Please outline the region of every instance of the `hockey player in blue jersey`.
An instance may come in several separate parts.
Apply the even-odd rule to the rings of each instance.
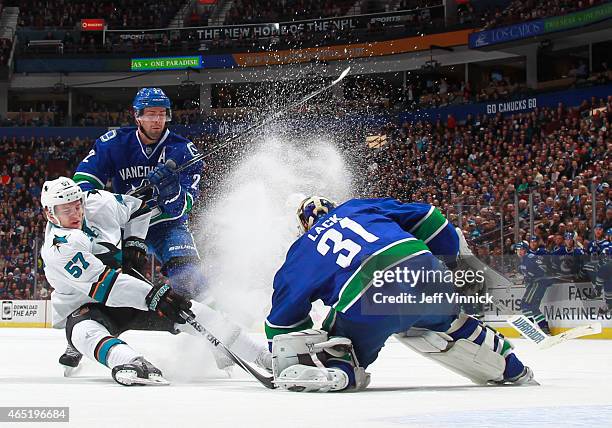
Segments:
[[[110,179],[113,191],[122,194],[129,194],[139,187],[151,183],[155,189],[152,202],[155,208],[146,242],[149,249],[162,264],[162,271],[167,274],[174,289],[187,297],[197,297],[205,283],[200,268],[200,258],[188,225],[188,215],[199,195],[199,184],[203,166],[199,161],[179,174],[174,171],[174,166],[180,166],[197,155],[198,151],[193,143],[167,129],[167,124],[171,119],[171,102],[160,88],[144,88],[139,90],[133,102],[133,106],[137,128],[122,128],[110,131],[97,139],[91,151],[79,164],[73,177],[83,190],[102,189]],[[123,255],[124,266],[140,270],[146,259],[146,247],[125,242]]]
[[[546,249],[543,245],[540,244],[540,241],[538,237],[534,235],[532,235],[529,240],[529,248],[528,252],[537,256],[541,256],[543,257],[548,255],[548,253]]]
[[[594,238],[587,247],[587,253],[591,256],[596,256],[601,255],[603,251],[609,244],[608,240],[604,234],[604,229],[602,224],[596,224],[594,231]],[[591,260],[598,258],[596,257],[591,257]]]
[[[197,298],[202,294],[205,282],[200,265],[200,258],[188,224],[188,215],[198,197],[203,162],[197,162],[179,174],[173,170],[199,154],[195,145],[187,139],[170,131],[166,126],[171,119],[171,102],[160,88],[144,88],[139,90],[132,102],[137,128],[127,127],[109,131],[97,139],[89,153],[78,165],[73,178],[84,191],[104,188],[110,179],[114,193],[129,194],[140,187],[149,183],[154,186],[154,192],[146,197],[153,210],[153,214],[145,241],[133,239],[124,241],[122,247],[123,269],[126,273],[133,269],[142,273],[148,248],[162,264],[162,272],[169,277],[172,288],[186,298]]]
[[[567,232],[564,237],[564,246],[554,255],[560,258],[559,269],[560,269],[559,273],[562,275],[574,277],[581,271],[584,260],[583,261],[585,255],[584,250],[575,244],[574,234],[570,232]]]
[[[538,256],[529,252],[529,245],[525,240],[515,245],[516,252],[520,258],[519,271],[523,276],[526,289],[521,301],[521,309],[524,315],[532,319],[545,333],[550,334],[550,329],[544,315],[540,310],[540,305],[547,289],[553,284],[553,280],[549,275],[544,261]]]
[[[603,224],[596,224],[594,231],[594,238],[587,247],[586,252],[588,259],[582,268],[584,276],[588,278],[594,286],[597,291],[597,294],[601,293],[601,287],[599,287],[596,280],[597,272],[600,266],[600,263],[604,257],[602,256],[605,250],[610,244],[604,233]]]
[[[339,206],[323,197],[311,197],[302,202],[297,213],[303,235],[289,249],[285,262],[275,276],[271,310],[266,320],[265,329],[271,344],[275,382],[279,387],[295,391],[334,391],[365,388],[370,381],[365,369],[375,360],[388,337],[395,334],[400,342],[479,384],[494,382],[519,384],[530,382],[534,374],[513,355],[511,344],[494,330],[470,316],[460,313],[454,302],[431,303],[427,302],[409,303],[405,301],[448,293],[454,295],[453,284],[448,281],[424,276],[410,284],[400,281],[378,284],[378,280],[392,272],[433,272],[441,274],[450,272],[441,260],[431,255],[434,250],[453,264],[459,248],[458,235],[454,228],[435,207],[425,204],[404,204],[392,199],[350,200]],[[321,330],[312,330],[313,323],[309,315],[311,303],[319,299],[332,308]],[[391,298],[398,302],[389,304]]]
[[[608,228],[606,231],[606,242],[602,242],[601,246],[603,249],[599,257],[596,269],[595,277],[594,281],[596,288],[602,291],[604,303],[604,306],[601,310],[602,313],[612,313],[612,228]]]

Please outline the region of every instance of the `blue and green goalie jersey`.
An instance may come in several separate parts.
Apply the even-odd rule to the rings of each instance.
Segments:
[[[156,145],[146,145],[141,143],[137,135],[136,128],[130,127],[110,131],[98,138],[89,153],[79,164],[73,177],[83,190],[103,189],[109,179],[112,184],[112,189],[115,193],[128,194],[139,187],[148,183],[147,176],[159,164],[171,159],[179,166],[190,160],[199,153],[194,144],[185,138],[167,130]],[[177,199],[164,207],[164,211],[156,209],[151,220],[151,226],[162,224],[166,222],[185,222],[199,191],[198,187],[204,162],[198,162],[180,174],[181,193]]]
[[[432,205],[420,203],[402,203],[393,199],[352,199],[340,205],[321,218],[289,248],[284,264],[275,275],[273,287],[272,307],[265,324],[266,335],[270,341],[275,335],[311,328],[313,324],[310,317],[311,303],[319,299],[339,313],[348,311],[363,293],[375,270],[381,270],[406,258],[410,255],[430,252],[440,258],[451,262],[455,260],[459,251],[459,238],[453,225]]]

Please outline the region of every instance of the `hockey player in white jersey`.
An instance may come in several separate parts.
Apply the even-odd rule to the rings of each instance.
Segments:
[[[140,200],[131,196],[115,194],[101,190],[95,190],[84,193],[70,178],[62,177],[44,183],[40,201],[48,221],[41,253],[47,279],[54,289],[51,299],[53,310],[53,327],[65,328],[69,344],[87,357],[111,368],[113,378],[122,385],[145,384],[167,384],[160,370],[117,336],[128,330],[155,330],[173,333],[184,332],[200,336],[180,315],[184,312],[194,316],[207,330],[236,355],[265,367],[271,367],[270,355],[265,347],[256,344],[236,325],[205,305],[183,298],[166,285],[154,285],[122,272],[118,265],[112,266],[121,241],[121,228],[125,237],[124,242],[139,242],[147,233],[150,213]]]

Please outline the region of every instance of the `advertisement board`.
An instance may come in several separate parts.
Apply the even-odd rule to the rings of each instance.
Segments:
[[[40,300],[2,300],[0,303],[1,316],[0,323],[0,327],[51,327],[51,310],[50,301]]]

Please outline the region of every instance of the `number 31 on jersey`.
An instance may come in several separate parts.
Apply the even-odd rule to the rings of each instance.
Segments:
[[[348,267],[353,259],[362,249],[361,245],[350,239],[345,239],[342,233],[335,229],[328,229],[321,237],[316,249],[323,256],[327,255],[331,248],[333,254],[339,254],[335,263],[344,268]],[[347,217],[341,219],[338,223],[342,229],[347,229],[352,231],[369,244],[376,241],[380,238],[369,232],[362,225]],[[344,250],[348,253],[339,253]],[[333,248],[329,245],[333,243]]]

